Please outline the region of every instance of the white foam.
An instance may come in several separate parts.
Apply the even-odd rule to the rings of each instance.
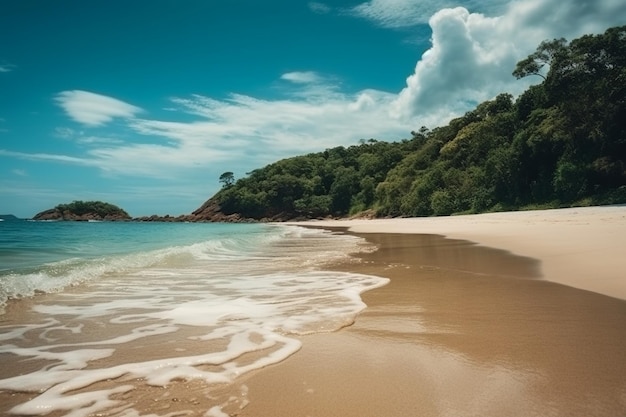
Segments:
[[[122,271],[93,282],[82,291],[57,294],[48,301],[36,303],[32,310],[40,316],[40,322],[3,326],[1,353],[45,361],[49,364],[42,369],[0,379],[0,389],[39,393],[34,398],[12,409],[11,413],[36,415],[57,411],[80,417],[115,407],[128,415],[133,415],[132,405],[112,401],[113,395],[130,391],[141,380],[150,385],[167,386],[179,379],[204,381],[207,385],[229,383],[241,375],[281,361],[298,351],[302,344],[294,335],[336,330],[353,322],[356,316],[365,306],[360,297],[361,292],[387,284],[387,279],[359,274],[316,270],[311,265],[311,259],[346,256],[349,251],[359,250],[360,241],[352,237],[334,237],[325,232],[295,229],[284,233],[283,239],[292,239],[294,244],[269,253],[267,246],[245,255],[222,252],[219,256],[208,256],[201,248],[185,249],[185,257],[197,250],[201,251],[173,267],[172,262]],[[149,346],[155,338],[169,343],[156,349],[149,349],[150,357],[137,358],[134,354],[138,343]],[[40,345],[20,347],[26,334],[39,334]],[[92,384],[122,378],[110,389],[90,389]],[[220,416],[222,409],[218,405],[208,410],[206,416]],[[101,334],[84,330],[106,325],[107,331]],[[222,256],[232,257],[226,263]]]

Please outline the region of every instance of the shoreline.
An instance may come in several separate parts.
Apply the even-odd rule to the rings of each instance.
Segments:
[[[554,282],[542,270],[547,260],[518,255],[522,246],[499,247],[490,239],[468,239],[473,227],[465,229],[448,225],[446,238],[438,234],[444,231],[440,224],[417,232],[406,223],[429,221],[434,219],[387,219],[379,220],[319,221],[293,224],[328,228],[351,227],[348,233],[362,237],[378,246],[378,251],[354,255],[361,261],[332,265],[327,269],[377,275],[391,279],[389,285],[361,294],[367,306],[352,325],[337,332],[302,336],[302,350],[280,363],[243,377],[237,384],[248,392],[249,404],[235,414],[242,417],[268,417],[278,415],[301,417],[317,415],[351,417],[363,416],[394,417],[401,415],[440,416],[515,416],[524,415],[613,416],[626,414],[626,363],[622,360],[626,345],[626,301]],[[505,234],[501,228],[497,237],[504,240]],[[618,216],[626,213],[626,209],[619,207]],[[482,223],[473,216],[475,226]],[[549,214],[563,217],[563,212]],[[380,224],[387,225],[383,233]]]
[[[529,211],[491,213],[442,217],[338,220],[321,220],[287,223],[302,226],[329,227],[344,227],[350,232],[362,234],[379,233],[420,234],[441,235],[449,238],[466,240],[482,246],[505,250],[517,255],[533,258],[541,262],[542,277],[546,280],[621,299],[626,301],[626,257],[623,252],[626,247],[626,206],[598,206],[588,207]]]

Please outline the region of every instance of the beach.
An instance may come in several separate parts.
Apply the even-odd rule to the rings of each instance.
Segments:
[[[249,392],[249,405],[236,413],[242,416],[573,416],[626,416],[626,256],[626,207],[595,207],[433,218],[324,221],[297,223],[315,227],[344,228],[378,245],[379,251],[358,255],[359,262],[335,265],[336,269],[389,277],[389,285],[362,294],[367,307],[353,325],[337,332],[302,337],[303,349],[282,363],[247,376],[237,382]]]
[[[51,227],[75,238],[77,233],[114,238],[110,247],[119,247],[118,236],[150,244],[159,233],[185,242],[118,257],[99,259],[69,265],[70,276],[95,275],[91,281],[76,283],[63,289],[9,301],[0,320],[0,415],[105,416],[307,417],[575,416],[626,417],[626,256],[626,207],[585,208],[430,218],[330,220],[274,225],[164,225],[103,224],[23,224],[40,231],[44,243]],[[193,234],[200,242],[187,242]]]

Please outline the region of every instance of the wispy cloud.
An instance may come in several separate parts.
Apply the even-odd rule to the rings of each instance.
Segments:
[[[342,100],[344,96],[340,91],[341,86],[339,81],[330,77],[324,76],[314,71],[297,71],[282,74],[280,79],[289,83],[283,92],[290,97],[295,98],[303,99],[309,102],[317,98],[321,100],[336,99]]]
[[[96,162],[90,159],[58,154],[40,153],[29,153],[10,151],[4,149],[0,149],[0,156],[4,156],[33,161],[45,161],[65,163],[87,166],[97,166]]]
[[[185,123],[151,120],[136,120],[130,125],[138,134],[162,136],[171,140],[176,144],[172,151],[186,155],[183,160],[190,162],[231,161],[254,160],[258,164],[268,163],[279,158],[301,153],[323,150],[329,147],[356,143],[358,139],[374,137],[391,140],[408,136],[409,128],[403,123],[390,117],[386,110],[393,99],[394,95],[371,90],[349,95],[332,92],[323,98],[317,95],[279,100],[264,100],[244,95],[233,94],[227,100],[219,100],[198,95],[171,100],[184,112],[198,116],[201,120],[191,123]]]
[[[25,177],[28,176],[28,172],[22,169],[13,169],[11,172],[16,175],[21,177]]]
[[[72,90],[70,91],[64,91],[56,95],[55,100],[73,120],[87,126],[100,126],[116,118],[130,118],[141,112],[141,108],[135,106],[114,98],[98,94],[80,90]]]
[[[281,79],[295,83],[316,83],[322,81],[322,77],[314,71],[306,71],[302,72],[292,72],[286,73],[281,76]]]
[[[313,1],[308,3],[308,5],[309,9],[316,13],[323,14],[329,13],[332,10],[331,7],[321,2],[320,2]]]
[[[83,131],[78,131],[74,129],[66,127],[57,127],[54,131],[54,136],[58,138],[67,140],[72,141],[79,144],[118,144],[123,143],[123,140],[113,137],[92,135],[88,135]]]
[[[3,64],[0,64],[0,73],[6,73],[14,71],[16,67],[15,65],[5,63],[1,63]]]
[[[511,0],[491,0],[487,2],[483,0],[461,0],[457,1],[447,0],[370,0],[346,10],[345,12],[351,15],[369,20],[380,26],[388,28],[398,28],[414,26],[427,23],[431,17],[440,10],[450,7],[463,6],[472,12],[492,15],[502,11],[504,7]]]
[[[98,168],[104,176],[128,176],[166,179],[199,177],[204,174],[217,178],[215,170],[246,172],[279,159],[304,153],[320,151],[330,147],[355,144],[360,139],[397,140],[408,136],[413,127],[391,116],[388,110],[396,95],[373,90],[364,90],[354,94],[340,93],[337,85],[313,71],[284,73],[280,78],[287,82],[283,99],[263,99],[241,94],[232,94],[224,99],[217,99],[200,95],[170,98],[172,110],[167,120],[140,118],[135,115],[135,106],[128,112],[116,112],[115,116],[124,117],[124,123],[115,125],[116,135],[107,134],[107,129],[99,129],[94,136],[80,129],[60,127],[53,132],[56,137],[82,145],[66,155],[46,153],[28,153],[0,150],[0,155],[33,161],[65,163]],[[112,114],[111,108],[123,103],[115,98],[98,95],[94,98],[92,93],[71,95],[65,92],[66,104],[106,103],[87,115],[73,114],[89,126],[95,123],[94,118]],[[194,116],[195,120],[186,122],[170,120],[178,115]],[[123,137],[134,137],[133,142],[123,141]]]

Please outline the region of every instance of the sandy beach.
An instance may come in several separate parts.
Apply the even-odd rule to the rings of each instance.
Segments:
[[[318,226],[345,227],[356,233],[412,233],[441,235],[453,239],[469,240],[482,246],[506,250],[516,255],[534,258],[540,262],[541,274],[543,279],[626,300],[626,206],[606,206],[532,211],[493,213],[444,217],[363,220],[321,221],[301,223]]]
[[[180,269],[178,264],[162,273],[163,266],[107,279],[9,303],[0,321],[5,342],[0,357],[0,366],[8,389],[0,388],[0,414],[57,415],[256,417],[521,417],[625,417],[626,409],[626,207],[586,208],[431,218],[364,220],[314,221],[295,225],[327,229],[340,237],[297,227],[267,250],[276,256],[198,265],[198,269]],[[340,287],[339,298],[358,302],[360,311],[353,322],[332,305],[314,303],[344,325],[297,333],[281,330],[265,334],[259,324],[265,307],[295,306],[268,328],[285,329],[289,321],[309,310],[308,304],[292,304],[307,284],[306,299],[324,298],[343,279],[352,284]],[[260,303],[238,310],[234,307],[251,298],[265,284]],[[35,389],[42,379],[69,377],[48,389]],[[212,310],[224,311],[220,324],[205,324]],[[251,333],[228,338],[246,326],[248,316],[254,318]],[[228,297],[215,300],[202,298],[225,290]],[[221,279],[201,280],[214,269]],[[281,342],[263,349],[265,338]],[[264,258],[271,274],[260,275]],[[247,273],[257,273],[237,284],[237,278]],[[120,300],[120,287],[133,298]],[[35,399],[30,409],[16,408]],[[24,389],[16,385],[26,373]],[[240,347],[231,357],[223,352]],[[272,321],[279,312],[265,315]]]
[[[357,319],[355,324],[335,333],[304,336],[302,350],[282,363],[244,377],[237,383],[249,393],[249,405],[235,414],[243,416],[500,416],[626,416],[626,256],[626,207],[585,208],[434,218],[328,221],[309,222],[304,224],[321,227],[343,227],[379,246],[377,252],[359,255],[359,262],[336,265],[332,268],[374,274],[392,279],[387,286],[362,294],[368,307]]]

